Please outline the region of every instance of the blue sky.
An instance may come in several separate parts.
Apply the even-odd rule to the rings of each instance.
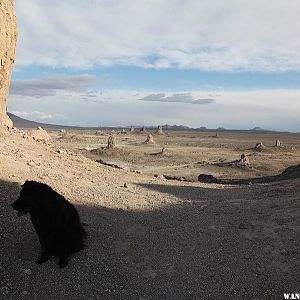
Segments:
[[[300,87],[300,72],[293,71],[283,72],[249,72],[245,71],[235,72],[225,72],[205,71],[194,69],[185,70],[176,68],[160,69],[147,69],[139,67],[125,66],[99,67],[92,69],[54,68],[35,66],[29,66],[21,69],[13,74],[13,80],[32,79],[42,76],[46,77],[50,74],[64,74],[68,75],[85,74],[89,74],[97,76],[101,78],[106,77],[106,82],[102,82],[98,87],[114,89],[129,89],[146,90],[150,88],[154,91],[187,91],[196,89],[211,90],[225,89],[227,90],[280,89],[296,89]]]
[[[300,22],[298,17],[300,13],[300,2],[293,0],[269,2],[265,0],[246,2],[239,0],[188,0],[184,1],[172,0],[119,1],[93,0],[86,2],[76,0],[54,1],[36,0],[15,0],[19,31],[16,63],[12,79],[11,92],[8,107],[9,111],[31,120],[70,125],[92,126],[182,124],[194,127],[204,126],[247,129],[257,126],[270,129],[300,131]]]

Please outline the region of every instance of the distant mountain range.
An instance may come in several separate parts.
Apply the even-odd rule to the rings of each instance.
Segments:
[[[266,131],[260,127],[254,127],[255,128],[249,130],[253,131]]]
[[[25,119],[8,112],[7,114],[13,122],[14,126],[18,128],[36,128],[40,126],[41,127],[47,129],[45,128],[60,129],[64,128],[67,129],[67,128],[74,129],[79,128],[83,128],[85,127],[74,126],[54,125],[55,124],[42,123],[34,121],[27,120]],[[180,125],[170,125],[166,124],[162,126],[162,128],[168,130],[188,130],[193,128],[189,128],[191,127]],[[88,127],[92,129],[106,128],[110,129],[115,128],[123,128],[125,127],[118,126],[114,126],[116,127],[110,126],[112,127]],[[158,127],[156,126],[146,126],[145,128],[150,129],[154,129]],[[142,126],[135,126],[135,128],[141,128],[144,126],[140,125]],[[124,128],[130,128],[132,126],[127,126],[127,127]],[[207,128],[201,127],[202,130]]]
[[[27,120],[8,112],[7,114],[13,122],[14,126],[18,128],[34,128],[41,127],[47,129],[47,128],[56,129],[77,129],[81,128],[98,129],[112,129],[129,128],[132,126],[120,127],[122,126],[100,127],[89,127],[71,126],[59,125],[44,123],[33,121]],[[269,130],[263,129],[260,127],[255,127],[249,130],[229,130],[222,127],[215,129],[209,129],[204,126],[197,128],[192,128],[187,126],[181,125],[172,125],[166,124],[162,126],[164,130],[179,130],[177,131],[186,130],[190,130],[213,131],[241,131],[264,132],[272,132]],[[157,126],[145,126],[146,129],[153,129],[157,128]],[[144,126],[133,126],[136,128],[141,128]]]

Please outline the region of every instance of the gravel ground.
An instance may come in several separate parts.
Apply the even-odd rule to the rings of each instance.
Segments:
[[[300,180],[296,180],[262,185],[230,186],[170,181],[102,166],[68,150],[58,149],[55,143],[47,145],[22,137],[21,132],[5,132],[0,134],[0,202],[0,295],[0,299],[284,299],[283,292],[300,292]],[[29,217],[17,218],[10,205],[18,196],[20,186],[27,178],[47,183],[70,200],[77,208],[89,234],[86,249],[71,257],[68,268],[58,269],[56,257],[41,266],[35,263],[40,247]]]

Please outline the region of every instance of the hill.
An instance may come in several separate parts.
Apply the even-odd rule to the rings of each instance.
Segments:
[[[25,119],[8,112],[7,115],[8,113],[9,118],[13,121],[14,127],[21,128],[34,128],[41,127],[45,129],[50,129],[73,128],[78,128],[80,127],[73,126],[69,126],[50,124],[37,122]]]

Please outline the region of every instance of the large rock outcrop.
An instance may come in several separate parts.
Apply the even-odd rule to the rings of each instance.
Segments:
[[[14,63],[17,35],[17,29],[16,20],[13,3],[13,0],[0,0],[0,125],[12,126],[12,122],[7,115],[6,111],[7,109],[7,102],[9,91],[10,81],[13,63]]]

